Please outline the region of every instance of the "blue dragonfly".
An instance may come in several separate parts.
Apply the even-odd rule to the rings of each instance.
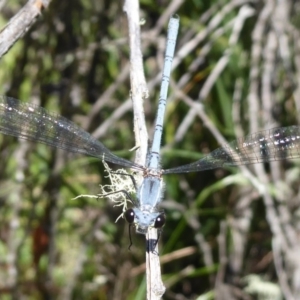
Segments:
[[[115,155],[99,141],[74,123],[63,117],[50,112],[41,107],[22,102],[16,99],[0,95],[0,133],[14,136],[28,140],[43,143],[52,147],[63,149],[67,151],[92,156],[120,166],[142,172],[144,178],[136,191],[136,198],[133,202],[133,207],[128,209],[125,213],[125,218],[129,224],[134,225],[137,233],[146,234],[150,227],[159,229],[163,227],[166,222],[164,212],[158,208],[163,195],[163,181],[162,176],[166,174],[196,172],[217,168],[251,164],[300,157],[300,126],[281,127],[263,131],[246,136],[217,149],[198,161],[178,167],[167,169],[159,168],[160,154],[160,148],[166,102],[171,68],[179,26],[179,18],[176,16],[171,18],[169,23],[167,43],[156,122],[152,146],[147,156],[147,164],[143,166],[122,158]]]

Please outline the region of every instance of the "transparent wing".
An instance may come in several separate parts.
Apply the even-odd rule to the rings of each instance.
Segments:
[[[249,135],[243,138],[241,138],[213,151],[203,158],[193,163],[174,168],[163,170],[163,174],[195,172],[223,167],[243,165],[273,161],[300,157],[300,126],[291,126],[289,127],[274,128]]]
[[[99,158],[112,163],[129,168],[139,169],[143,169],[141,166],[115,155],[111,152],[100,142],[93,137],[87,132],[74,123],[63,117],[49,112],[41,107],[26,103],[23,103],[16,99],[4,96],[0,96],[0,133],[10,135],[37,142],[43,143],[52,147],[63,149],[70,152],[79,153]]]

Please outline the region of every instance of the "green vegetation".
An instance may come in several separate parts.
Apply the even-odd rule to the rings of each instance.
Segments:
[[[133,245],[130,251],[126,250],[129,244],[128,227],[124,219],[114,222],[123,211],[105,199],[73,198],[81,194],[96,194],[100,192],[99,184],[109,184],[101,161],[0,135],[0,299],[145,299],[145,277],[143,269],[138,269],[145,261],[144,237],[133,233]],[[299,23],[300,9],[296,2],[288,0],[281,5],[262,0],[256,1],[195,1],[184,1],[176,12],[181,17],[180,29],[176,53],[180,61],[173,72],[163,140],[162,168],[170,168],[194,161],[220,146],[222,136],[228,141],[264,129],[297,124],[299,118],[300,38]],[[165,196],[162,205],[166,212],[167,222],[160,240],[160,250],[163,278],[167,288],[164,299],[220,299],[220,293],[227,299],[245,299],[243,295],[252,295],[260,299],[287,299],[287,288],[292,294],[299,290],[297,276],[299,269],[299,170],[297,160],[249,167],[250,174],[238,168],[220,169],[196,173],[165,176]],[[111,119],[113,114],[130,96],[129,74],[120,81],[120,73],[128,69],[129,53],[126,16],[122,10],[122,2],[87,0],[60,1],[54,0],[24,37],[18,41],[0,61],[0,93],[29,102],[33,102],[72,120],[91,133],[99,130],[98,138],[117,155],[134,160],[134,155],[128,150],[135,146],[131,110],[124,110],[117,120]],[[147,21],[142,27],[142,48],[147,81],[151,82],[160,71],[167,23],[156,37],[149,34],[172,1],[141,1],[141,16]],[[145,111],[148,128],[152,133],[160,84],[156,84],[145,101]],[[20,10],[19,0],[3,7],[0,21],[2,26]],[[261,292],[264,283],[273,293],[271,298]],[[254,274],[259,288],[251,280],[251,289],[245,278]],[[198,112],[191,105],[190,100],[200,104]],[[108,97],[104,96],[110,87],[116,87]],[[177,250],[182,250],[180,257],[172,257]],[[286,283],[286,290],[279,284],[279,278]],[[100,101],[101,110],[93,106]],[[211,89],[206,87],[210,79]],[[243,12],[249,15],[243,19]]]

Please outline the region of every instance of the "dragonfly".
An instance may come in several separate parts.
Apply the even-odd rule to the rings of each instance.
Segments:
[[[179,18],[175,16],[170,19],[168,28],[167,41],[158,108],[156,119],[155,130],[151,149],[149,150],[147,162],[145,166],[140,165],[115,155],[98,140],[71,121],[59,115],[52,113],[41,107],[12,98],[0,95],[0,133],[18,137],[31,141],[43,143],[49,146],[63,149],[70,152],[92,156],[120,166],[138,171],[143,174],[143,180],[136,190],[136,198],[133,202],[133,207],[126,210],[124,214],[126,221],[135,227],[137,233],[146,234],[149,228],[156,228],[160,230],[165,224],[166,220],[164,212],[159,207],[163,197],[163,175],[170,174],[196,172],[212,169],[267,162],[284,159],[300,157],[300,126],[294,126],[275,128],[254,133],[229,143],[213,151],[203,158],[192,163],[168,169],[159,168],[160,154],[160,149],[166,103],[172,63],[179,26]]]

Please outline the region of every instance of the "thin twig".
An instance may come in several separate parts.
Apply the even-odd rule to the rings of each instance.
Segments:
[[[199,96],[197,101],[201,102],[205,100],[212,88],[216,81],[224,70],[228,63],[231,53],[231,48],[233,48],[238,41],[238,38],[241,32],[242,26],[245,23],[246,19],[253,15],[253,9],[246,5],[240,9],[238,16],[235,19],[232,33],[230,39],[230,45],[231,47],[226,50],[224,54],[219,60],[215,67],[207,79],[204,85],[200,91]],[[197,113],[194,109],[191,109],[182,122],[182,123],[178,128],[175,139],[177,143],[180,137],[184,136],[186,132],[193,122]],[[221,11],[223,12],[219,17],[214,19],[210,24],[214,27],[217,20],[220,22],[219,18],[224,17],[227,10],[225,8]]]
[[[47,8],[51,0],[29,0],[25,6],[19,11],[0,32],[0,57],[2,57],[20,38],[24,36],[24,35],[30,28],[35,22],[37,18],[41,13],[43,9]]]
[[[131,92],[131,96],[133,104],[134,116],[134,128],[136,144],[139,148],[136,157],[135,162],[145,166],[148,144],[148,138],[143,107],[143,100],[148,97],[148,91],[144,73],[142,56],[140,34],[139,4],[137,0],[127,0],[125,3],[123,8],[127,15],[128,21],[129,36],[130,56],[130,70]]]
[[[148,148],[148,136],[145,121],[143,106],[143,99],[148,97],[148,92],[144,74],[143,64],[140,40],[140,28],[139,5],[138,0],[126,0],[124,6],[124,10],[127,14],[128,19],[130,54],[130,73],[133,108],[134,110],[134,128],[136,141],[136,145],[139,147],[137,153],[136,162],[142,165],[146,165],[146,156]],[[165,288],[161,279],[161,271],[158,253],[158,247],[157,243],[154,251],[151,246],[149,246],[153,241],[157,241],[157,229],[149,228],[146,237],[146,267],[147,289],[147,299],[152,300],[159,300],[165,291]]]

